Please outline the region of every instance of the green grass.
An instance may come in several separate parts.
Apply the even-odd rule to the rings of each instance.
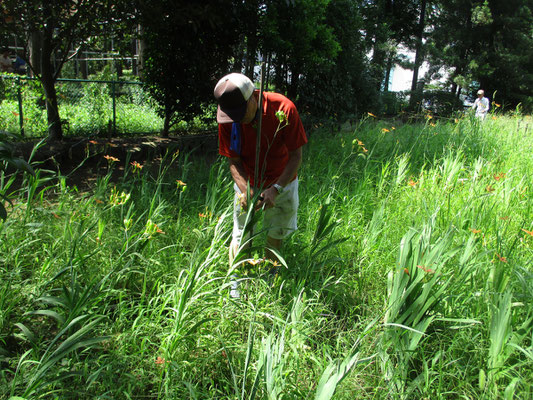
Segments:
[[[533,198],[533,140],[530,117],[499,117],[480,123],[472,119],[411,125],[366,119],[340,133],[314,132],[305,148],[300,177],[299,231],[285,244],[283,255],[288,267],[274,280],[264,267],[244,262],[236,267],[242,279],[240,300],[229,298],[228,242],[231,231],[232,184],[224,159],[208,166],[202,158],[170,153],[160,165],[146,161],[141,171],[124,160],[110,163],[110,169],[125,166],[125,175],[116,182],[101,176],[92,192],[82,193],[44,170],[27,179],[21,190],[9,194],[8,219],[0,225],[0,398],[19,396],[24,398],[299,399],[458,399],[530,399],[533,393]]]

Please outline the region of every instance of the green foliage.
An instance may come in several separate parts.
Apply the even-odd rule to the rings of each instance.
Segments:
[[[322,46],[328,45],[330,54],[324,54],[322,59],[312,60],[302,72],[304,77],[298,91],[298,106],[304,117],[323,118],[327,117],[342,121],[348,116],[357,115],[367,110],[375,100],[377,93],[369,83],[363,43],[360,33],[363,23],[361,14],[353,2],[347,1],[334,1],[329,3],[324,11],[325,17],[321,23],[327,26],[330,37],[329,42]]]
[[[144,39],[146,43],[146,67],[143,73],[143,79],[152,97],[156,102],[159,116],[164,119],[163,135],[168,135],[170,128],[180,120],[189,121],[200,115],[205,104],[214,102],[212,92],[217,79],[227,72],[228,60],[231,55],[232,45],[237,39],[236,29],[237,23],[233,12],[236,2],[211,1],[193,5],[186,1],[161,1],[157,3],[140,1],[141,21],[144,28]]]
[[[115,97],[116,117],[116,134],[156,133],[162,129],[162,120],[156,115],[154,103],[141,83],[137,83],[116,81],[113,88],[111,83],[93,82],[89,81],[75,82],[60,79],[57,83],[57,89],[61,111],[61,116],[68,135],[79,135],[98,134],[108,136],[113,133],[113,93]],[[47,132],[47,123],[43,92],[40,82],[36,80],[26,79],[17,80],[11,79],[5,79],[6,87],[6,97],[0,105],[0,129],[16,134],[20,131],[19,118],[19,107],[17,94],[20,87],[21,92],[24,132],[27,137],[44,137]],[[192,128],[199,129],[202,123],[199,118],[192,123]],[[211,118],[213,113],[206,110],[205,115]]]
[[[527,110],[531,110],[533,99],[531,91],[533,76],[531,72],[532,58],[531,52],[524,51],[532,46],[530,28],[533,23],[533,11],[529,5],[517,0],[501,3],[487,2],[468,3],[454,0],[444,0],[438,4],[436,13],[431,16],[435,29],[429,38],[432,43],[431,64],[447,66],[453,70],[451,80],[460,85],[473,97],[480,86],[488,96],[497,91],[500,103],[508,104],[513,107],[520,103]],[[475,81],[477,86],[470,87]]]
[[[8,191],[13,184],[15,179],[15,172],[22,172],[34,175],[36,175],[32,167],[28,162],[21,158],[17,157],[13,154],[13,149],[9,142],[5,141],[4,137],[0,136],[0,219],[5,220],[7,217],[7,211],[4,205],[5,200],[9,202]]]
[[[10,34],[18,38],[26,38],[18,42],[23,46],[22,56],[36,76],[42,82],[47,104],[47,127],[50,140],[61,140],[63,135],[57,100],[55,84],[63,66],[70,54],[71,49],[80,45],[91,36],[100,33],[102,25],[112,25],[122,18],[128,15],[126,2],[111,2],[99,0],[81,3],[74,6],[70,0],[59,0],[52,3],[42,0],[32,0],[21,2],[7,0],[0,4],[0,17],[2,21],[0,25],[0,33]],[[39,49],[31,58],[29,48]]]
[[[445,117],[449,117],[458,111],[462,111],[464,107],[463,102],[455,95],[446,91],[424,91],[422,99],[424,111],[426,110],[437,116]]]
[[[272,55],[271,67],[276,71],[273,80],[277,90],[287,93],[290,98],[296,98],[300,93],[300,74],[305,75],[315,67],[326,64],[331,65],[331,60],[335,58],[340,50],[340,46],[334,35],[332,26],[326,22],[326,13],[330,0],[297,0],[292,2],[282,1],[273,1],[267,2],[264,13],[259,22],[259,35],[261,42],[261,49],[263,53]],[[290,71],[291,75],[290,83],[287,76],[281,71]],[[294,13],[298,13],[299,18],[294,18]]]
[[[533,273],[530,264],[532,247],[531,158],[522,156],[533,151],[528,118],[492,115],[483,122],[468,118],[411,124],[369,117],[333,136],[317,129],[305,147],[300,179],[299,231],[283,245],[284,266],[275,278],[265,271],[273,262],[260,260],[261,255],[238,261],[250,271],[240,279],[241,299],[229,298],[228,241],[231,234],[232,183],[225,159],[211,163],[199,156],[170,153],[163,160],[132,164],[130,159],[109,161],[107,174],[98,177],[94,187],[84,193],[63,178],[39,170],[10,197],[13,203],[9,218],[0,222],[0,397],[58,398],[75,398],[120,397],[258,399],[529,398],[532,392]],[[262,253],[261,235],[254,237],[255,252]]]
[[[387,92],[382,94],[380,98],[381,102],[380,108],[378,112],[385,115],[394,116],[398,115],[407,108],[406,94],[402,92]]]

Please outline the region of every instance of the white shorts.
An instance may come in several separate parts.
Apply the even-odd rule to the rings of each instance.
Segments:
[[[284,188],[283,192],[276,197],[275,206],[263,211],[263,229],[266,230],[268,236],[274,239],[285,239],[297,229],[297,212],[299,204],[298,189],[298,180],[297,178]],[[238,196],[241,192],[235,183],[234,209],[233,218],[234,222],[233,235],[233,241],[241,240],[247,213],[241,208]],[[254,231],[257,232],[257,226],[254,226]]]

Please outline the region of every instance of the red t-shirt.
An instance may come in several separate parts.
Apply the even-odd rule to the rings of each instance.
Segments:
[[[280,94],[267,92],[263,92],[263,106],[260,153],[259,173],[260,177],[266,155],[266,167],[262,181],[265,187],[275,183],[286,167],[289,157],[289,152],[293,151],[307,143],[307,138],[296,107],[288,98]],[[251,187],[255,185],[254,173],[255,169],[256,141],[257,133],[256,129],[258,122],[257,120],[249,124],[242,124],[241,143],[241,155],[230,149],[232,123],[219,124],[219,154],[232,158],[240,157],[249,180]],[[280,123],[276,115],[277,111],[283,111],[288,121]]]

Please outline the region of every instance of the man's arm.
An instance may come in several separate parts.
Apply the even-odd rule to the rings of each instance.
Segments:
[[[233,158],[228,158],[230,172],[233,179],[242,193],[246,193],[247,187],[247,175],[242,163],[242,160],[238,157]]]
[[[288,162],[284,170],[278,179],[276,183],[284,187],[290,183],[294,178],[297,174],[297,172],[301,164],[302,160],[302,147],[301,147],[293,151],[289,152],[289,157]]]
[[[231,175],[235,183],[243,195],[241,196],[239,200],[242,208],[245,209],[247,208],[247,198],[246,194],[247,190],[247,174],[242,164],[242,160],[238,157],[233,158],[228,158],[229,166]],[[251,189],[250,195],[253,196],[253,189]]]
[[[276,183],[284,187],[290,183],[296,175],[302,161],[302,149],[301,147],[293,151],[289,152],[289,159],[287,164],[284,170],[278,179]],[[272,186],[263,191],[262,195],[264,199],[263,202],[266,208],[274,207],[275,203],[275,200],[278,194],[278,190]]]

